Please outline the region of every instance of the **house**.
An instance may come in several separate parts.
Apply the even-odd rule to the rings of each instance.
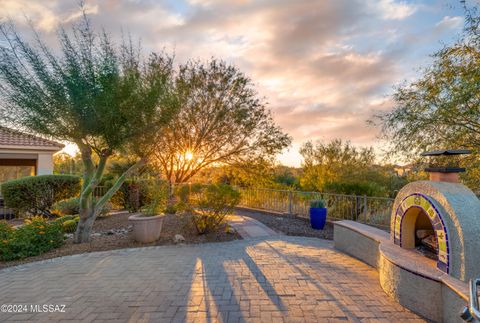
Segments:
[[[0,184],[8,180],[14,179],[26,176],[49,174],[53,174],[53,155],[62,149],[65,146],[56,142],[21,132],[16,130],[0,126]]]

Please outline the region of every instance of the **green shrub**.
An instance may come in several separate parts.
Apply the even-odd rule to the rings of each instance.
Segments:
[[[77,217],[77,218],[64,221],[63,223],[62,221],[62,227],[65,233],[73,233],[76,231],[79,220],[79,217]]]
[[[80,209],[79,198],[71,198],[65,200],[59,201],[53,205],[53,211],[58,214],[62,216],[79,214]],[[112,207],[111,203],[107,202],[102,209],[102,210],[99,215],[101,217],[108,215],[112,208]]]
[[[54,203],[58,201],[78,195],[80,188],[80,177],[69,175],[41,175],[37,176],[26,177],[5,182],[1,186],[2,195],[6,206],[15,210],[20,215],[39,215],[51,216],[50,212]]]
[[[325,208],[325,202],[323,200],[317,199],[319,200],[312,200],[310,203],[310,207],[313,208]]]
[[[165,209],[165,213],[168,214],[175,214],[177,213],[179,209],[177,204],[173,205],[167,205]]]
[[[62,245],[64,240],[64,234],[61,224],[56,221],[48,222],[43,218],[39,216],[35,216],[28,220],[26,220],[24,225],[15,229],[10,225],[4,221],[0,222],[0,260],[6,261],[28,257],[37,255],[58,247]]]
[[[350,183],[340,182],[334,182],[325,184],[325,191],[340,194],[363,196],[363,195],[372,196],[387,196],[387,192],[386,189],[377,183],[373,182],[354,182]]]
[[[194,183],[196,184],[190,184],[177,186],[174,193],[176,197],[178,197],[180,202],[185,203],[187,204],[191,202],[190,200],[196,198],[197,194],[201,192],[207,185]]]
[[[152,216],[157,215],[164,212],[166,208],[169,196],[169,188],[167,183],[163,181],[153,180],[148,183],[147,188],[147,196],[148,204],[145,205],[143,209],[143,214],[147,216]]]
[[[70,198],[72,199],[68,199],[59,201],[53,205],[53,211],[54,211],[62,216],[79,214],[79,199],[77,198]]]
[[[190,199],[189,199],[196,211],[192,218],[196,229],[199,234],[202,234],[216,230],[224,221],[227,214],[232,212],[233,208],[240,202],[240,193],[229,185],[223,184],[217,184],[213,185],[203,186],[199,193],[192,193]]]
[[[148,194],[148,189],[149,181],[145,180],[138,180],[132,179],[124,182],[120,188],[117,192],[112,198],[112,203],[122,206],[125,209],[132,213],[137,212],[146,205],[150,202]]]

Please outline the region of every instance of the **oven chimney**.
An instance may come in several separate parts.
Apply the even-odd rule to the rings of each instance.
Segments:
[[[443,182],[458,183],[460,182],[459,173],[465,172],[465,168],[458,167],[458,165],[454,166],[446,165],[442,166],[429,164],[431,165],[424,170],[429,173],[429,177],[430,181]],[[425,152],[420,155],[422,156],[433,157],[462,155],[472,153],[468,150],[440,150],[436,151]]]

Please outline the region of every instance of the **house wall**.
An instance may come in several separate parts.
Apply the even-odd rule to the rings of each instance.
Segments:
[[[38,175],[53,174],[53,156],[57,151],[41,150],[32,150],[8,149],[4,149],[0,148],[0,158],[1,164],[15,166],[26,165],[26,162],[29,162],[34,161],[35,170],[35,174]]]
[[[53,174],[53,153],[40,153],[38,154],[37,165],[37,175]]]

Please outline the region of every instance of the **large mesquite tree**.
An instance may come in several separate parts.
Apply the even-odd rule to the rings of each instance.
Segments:
[[[152,150],[151,146],[163,125],[169,121],[174,113],[176,104],[172,104],[169,93],[172,65],[172,60],[165,55],[151,55],[145,60],[129,40],[117,46],[105,32],[96,33],[85,15],[81,23],[75,24],[69,32],[61,27],[58,31],[60,50],[52,50],[34,30],[35,39],[31,42],[25,41],[12,24],[0,25],[0,112],[1,120],[18,128],[59,140],[73,142],[78,146],[85,169],[80,197],[80,220],[75,237],[76,242],[88,242],[94,221],[104,205],[119,188],[127,177],[146,162]],[[100,200],[95,200],[92,195],[95,188],[101,181],[107,161],[115,152],[126,152],[137,157],[137,162],[120,176],[111,189]],[[94,163],[93,155],[98,155],[98,163]]]
[[[179,112],[169,124],[158,139],[155,154],[157,164],[171,183],[181,183],[187,181],[201,170],[210,165],[235,164],[270,158],[290,144],[291,139],[276,126],[262,99],[258,95],[250,79],[235,67],[218,60],[214,59],[205,64],[195,61],[180,66],[174,77],[174,87],[175,103],[179,105]]]
[[[398,87],[393,96],[395,105],[393,110],[378,116],[376,121],[382,126],[383,134],[392,144],[392,152],[409,156],[413,156],[427,150],[459,148],[471,149],[475,154],[463,160],[469,173],[467,177],[470,187],[478,189],[480,185],[480,170],[479,166],[480,152],[480,16],[476,7],[470,9],[466,8],[466,22],[464,31],[458,41],[451,45],[444,47],[433,55],[433,63],[423,71],[422,75],[416,80]]]

